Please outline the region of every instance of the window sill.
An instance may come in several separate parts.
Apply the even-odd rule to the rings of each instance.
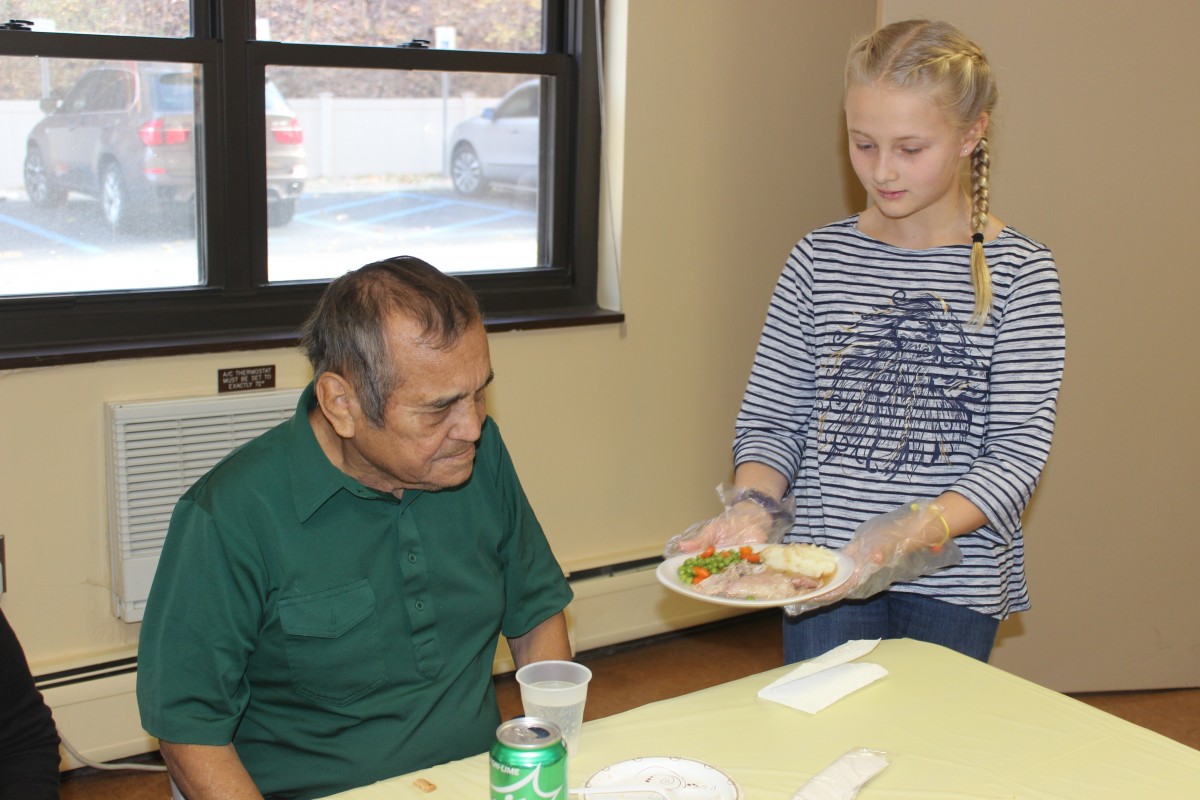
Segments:
[[[97,362],[111,360],[294,347],[299,343],[295,330],[289,330],[188,337],[134,341],[99,343],[66,347],[48,347],[19,352],[0,353],[0,370],[44,367]],[[625,313],[592,307],[538,310],[491,316],[485,314],[485,326],[490,333],[524,330],[547,329],[623,323]]]
[[[588,308],[572,308],[548,309],[526,312],[512,312],[494,315],[485,315],[485,326],[490,333],[524,330],[559,328],[624,323],[625,317],[623,312],[604,309],[596,307]]]

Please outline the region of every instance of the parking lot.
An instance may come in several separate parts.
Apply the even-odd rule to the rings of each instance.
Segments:
[[[537,264],[538,230],[536,195],[532,192],[497,190],[469,200],[455,194],[447,180],[433,180],[407,186],[310,185],[299,199],[295,218],[286,226],[268,228],[269,274],[271,281],[324,279],[380,258],[403,254],[418,256],[449,272],[528,268]],[[97,201],[73,194],[62,208],[34,208],[22,190],[0,193],[0,296],[185,286],[197,283],[199,261],[194,226],[184,215],[135,234],[114,234],[107,225]]]

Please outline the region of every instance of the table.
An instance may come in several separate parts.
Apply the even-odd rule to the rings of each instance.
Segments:
[[[990,800],[994,798],[1107,800],[1200,798],[1200,752],[1060,694],[938,646],[910,640],[886,640],[861,660],[883,665],[891,674],[813,715],[758,698],[757,691],[793,667],[784,667],[584,724],[579,753],[569,764],[570,786],[581,786],[597,768],[638,756],[681,756],[709,763],[733,777],[748,800],[787,799],[813,775],[850,750],[866,748],[888,752],[892,764],[859,793],[858,800]],[[441,800],[489,797],[486,753],[335,795],[338,800]],[[437,790],[425,794],[412,785],[418,777],[436,784]]]

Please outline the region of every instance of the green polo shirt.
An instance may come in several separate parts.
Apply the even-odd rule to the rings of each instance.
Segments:
[[[500,721],[490,674],[498,635],[521,636],[564,608],[573,596],[522,490],[495,422],[485,421],[471,480],[457,488],[435,492],[406,490],[401,499],[363,486],[333,466],[319,447],[305,413],[313,401],[311,384],[301,397],[295,417],[233,452],[183,495],[174,512],[142,623],[137,690],[143,727],[154,736],[172,742],[217,745],[232,743],[262,792],[289,798],[317,797],[486,750]]]

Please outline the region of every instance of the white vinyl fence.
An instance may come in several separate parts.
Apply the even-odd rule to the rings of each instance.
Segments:
[[[43,116],[37,101],[0,101],[0,193],[7,193],[19,190],[23,187],[22,173],[25,151],[25,143],[27,135]]]

